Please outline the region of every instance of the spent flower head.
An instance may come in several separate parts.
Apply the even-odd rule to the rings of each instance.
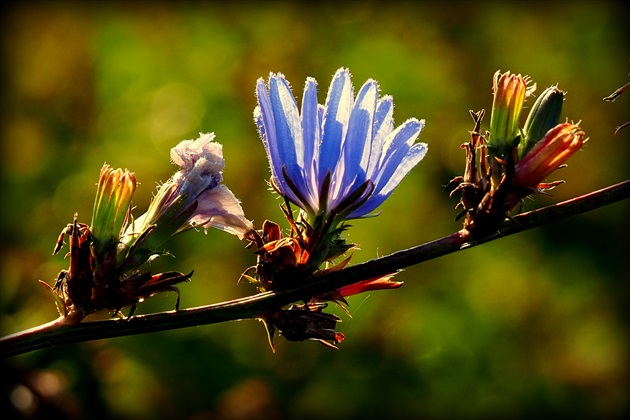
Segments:
[[[225,165],[221,144],[214,141],[214,133],[205,134],[201,133],[197,140],[184,140],[171,150],[171,160],[181,168],[166,182],[160,186],[146,213],[129,225],[123,243],[130,248],[136,244],[134,252],[141,254],[138,259],[140,264],[147,258],[146,253],[156,253],[161,245],[173,235],[194,228],[203,227],[205,232],[211,227],[219,229],[235,235],[242,239],[249,232],[253,230],[253,225],[245,216],[239,201],[226,185],[222,184],[223,179],[222,172]],[[141,241],[143,247],[139,250],[137,241]]]
[[[175,173],[171,182],[177,185],[174,195],[186,197],[187,202],[196,201],[197,205],[195,211],[178,232],[188,229],[203,226],[205,233],[211,227],[228,232],[242,239],[247,233],[253,229],[253,224],[245,216],[239,201],[223,182],[222,172],[226,163],[223,157],[223,145],[214,141],[215,133],[201,134],[197,140],[184,140],[171,150],[171,158],[176,165],[180,166],[181,170]]]

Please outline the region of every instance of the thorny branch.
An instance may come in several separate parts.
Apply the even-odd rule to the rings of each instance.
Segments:
[[[3,357],[10,357],[45,348],[71,343],[161,331],[246,319],[255,319],[263,312],[295,302],[305,295],[324,293],[364,279],[397,271],[416,264],[550,223],[621,201],[630,197],[630,179],[603,189],[550,206],[518,215],[506,221],[496,234],[472,242],[470,233],[463,229],[440,239],[378,258],[314,278],[305,279],[304,285],[294,289],[261,293],[256,295],[200,307],[135,316],[130,318],[66,324],[62,318],[40,326],[0,338],[0,352]]]

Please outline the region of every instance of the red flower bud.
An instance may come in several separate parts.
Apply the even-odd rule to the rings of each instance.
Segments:
[[[548,176],[568,160],[568,158],[580,149],[586,140],[584,138],[585,134],[577,124],[564,123],[558,125],[547,132],[545,136],[527,153],[515,167],[515,175],[513,185],[524,189],[535,190],[539,189],[539,184]]]

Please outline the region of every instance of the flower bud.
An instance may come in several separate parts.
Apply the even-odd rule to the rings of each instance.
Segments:
[[[501,156],[518,141],[519,133],[519,119],[524,104],[525,98],[531,94],[536,88],[535,84],[528,87],[530,80],[528,76],[515,75],[508,72],[502,74],[498,71],[494,74],[493,87],[493,105],[490,124],[490,134],[489,145],[492,154]]]
[[[539,189],[539,185],[542,181],[559,167],[567,161],[567,159],[580,149],[586,140],[584,138],[585,134],[578,125],[570,123],[564,123],[556,126],[547,132],[545,136],[538,142],[533,147],[521,160],[515,167],[515,172],[513,186],[531,192]]]
[[[118,243],[122,232],[126,225],[129,215],[131,201],[136,188],[136,179],[134,174],[126,170],[119,169],[115,170],[105,163],[101,170],[94,206],[91,226],[91,230],[94,240],[96,253],[100,254],[102,250],[114,248]]]
[[[534,145],[543,138],[548,131],[559,123],[560,117],[565,96],[565,92],[557,88],[557,86],[551,86],[544,91],[536,100],[528,116],[523,129],[523,137],[519,145],[519,157],[523,157]]]

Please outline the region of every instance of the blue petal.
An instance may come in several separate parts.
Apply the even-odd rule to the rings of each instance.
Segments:
[[[384,186],[392,176],[400,163],[421,131],[424,123],[414,118],[408,120],[391,133],[386,140],[384,145],[385,149],[381,157],[381,161],[375,170],[373,181],[376,187],[374,193],[377,194]]]
[[[256,109],[254,116],[260,132],[265,135],[262,138],[263,144],[267,153],[273,177],[279,180],[282,180],[282,174],[277,172],[276,168],[280,168],[281,161],[277,149],[277,143],[274,118],[268,92],[264,81],[261,77],[257,82],[256,94],[259,105]]]
[[[375,137],[378,135],[384,135],[385,137],[394,130],[393,111],[393,99],[391,95],[385,95],[378,101],[374,117],[374,121],[373,132],[375,133]]]
[[[402,180],[425,156],[428,150],[428,145],[425,143],[417,143],[412,146],[399,164],[397,169],[386,184],[381,188],[380,194],[390,195],[393,190],[397,187]]]
[[[374,118],[373,127],[372,131],[373,135],[370,158],[366,175],[367,179],[373,179],[376,170],[379,166],[381,161],[381,157],[385,150],[383,150],[385,141],[394,128],[393,111],[393,99],[390,95],[386,95],[378,101]]]
[[[313,181],[315,190],[318,190],[317,195],[319,195],[319,188],[320,184],[319,175],[321,166],[319,157],[321,153],[321,149],[322,139],[323,133],[322,133],[325,108],[323,104],[318,104],[317,111],[317,123],[320,128],[319,132],[320,136],[318,141],[314,144],[312,173],[314,177]]]
[[[346,131],[349,117],[353,102],[353,87],[351,83],[349,70],[341,68],[336,73],[331,83],[327,97],[324,113],[322,136],[322,140],[319,153],[318,183],[321,184],[328,171],[335,175],[336,171],[336,167],[341,153],[341,148]]]
[[[383,203],[383,201],[389,197],[402,180],[410,171],[414,167],[423,159],[427,151],[427,144],[423,143],[417,143],[412,146],[404,157],[393,176],[389,180],[386,185],[382,187],[380,192],[375,191],[371,197],[367,199],[363,205],[348,216],[348,219],[361,217],[371,212]]]
[[[287,185],[282,172],[282,168],[284,161],[281,148],[280,147],[281,141],[278,137],[276,127],[275,117],[269,93],[262,78],[258,80],[256,92],[259,105],[260,116],[255,115],[255,119],[258,120],[257,124],[262,124],[263,130],[265,135],[262,139],[267,152],[273,178],[275,179],[276,183],[282,194],[286,196],[295,203],[300,202]],[[270,77],[270,85],[275,76],[272,74]]]
[[[304,170],[305,185],[306,191],[304,193],[310,203],[312,208],[316,208],[319,201],[319,191],[317,185],[317,174],[314,166],[316,147],[320,142],[321,134],[321,126],[318,115],[318,111],[319,105],[317,101],[317,83],[315,79],[308,77],[305,85],[302,103],[301,118],[303,145],[303,157],[300,163]]]
[[[363,85],[358,94],[350,116],[346,138],[343,147],[343,185],[340,190],[341,195],[348,195],[354,184],[359,185],[365,182],[365,173],[367,169],[372,145],[372,136],[373,118],[378,97],[378,86],[375,81],[370,80]]]
[[[276,135],[278,156],[281,162],[281,166],[276,168],[276,172],[282,172],[282,166],[284,166],[287,175],[296,186],[300,187],[305,184],[303,170],[298,161],[298,156],[303,156],[303,145],[301,123],[298,109],[296,101],[286,80],[283,75],[279,74],[270,78],[269,84],[271,105],[275,120]],[[300,204],[301,200],[296,200],[296,204]]]

